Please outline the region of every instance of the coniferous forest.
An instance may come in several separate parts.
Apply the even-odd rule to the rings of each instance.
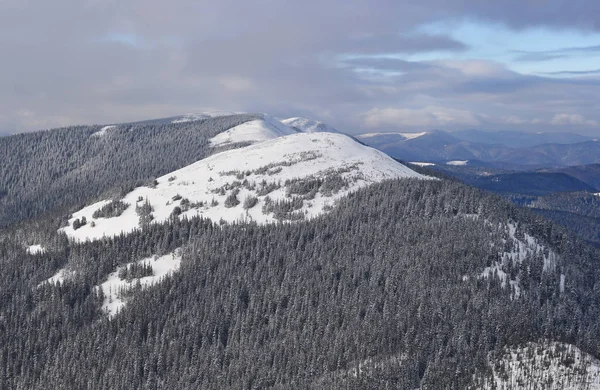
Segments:
[[[210,149],[208,139],[223,131],[256,118],[256,115],[233,115],[192,122],[176,123],[154,121],[117,125],[105,135],[101,135],[102,126],[78,126],[17,135],[0,138],[0,227],[22,219],[32,218],[44,213],[77,205],[81,206],[93,199],[100,199],[104,196],[118,194],[150,181],[156,177],[197,161],[218,150]]]
[[[489,358],[509,347],[545,339],[573,345],[592,356],[600,357],[600,253],[583,240],[529,210],[517,207],[498,196],[449,180],[391,180],[362,189],[339,201],[333,211],[312,220],[271,224],[218,224],[202,218],[172,218],[166,223],[150,223],[131,234],[76,244],[57,231],[68,215],[83,204],[168,172],[205,156],[209,137],[253,117],[243,116],[167,125],[146,124],[117,127],[115,144],[108,138],[89,137],[100,127],[78,127],[0,139],[3,159],[0,170],[0,221],[0,389],[376,389],[480,389],[492,373]],[[168,254],[181,247],[182,267],[151,288],[133,288],[123,309],[111,318],[102,311],[103,292],[96,288],[118,267],[149,256]],[[514,252],[530,236],[541,246],[518,262],[502,262],[500,254]],[[73,275],[61,283],[43,283],[60,269],[68,269]],[[153,271],[143,267],[125,269],[123,277],[150,275]],[[42,244],[46,250],[35,254],[25,249],[34,242]],[[557,254],[555,263],[547,263],[549,252]],[[105,210],[109,216],[120,208],[113,205]],[[505,281],[518,281],[518,289]],[[481,276],[487,267],[492,275]],[[178,153],[164,152],[166,146]]]

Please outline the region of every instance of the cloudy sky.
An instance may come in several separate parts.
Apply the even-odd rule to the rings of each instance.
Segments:
[[[168,116],[211,109],[266,112],[279,117],[306,116],[319,119],[350,133],[373,131],[476,128],[488,130],[569,131],[600,136],[600,2],[596,0],[426,0],[412,1],[374,0],[305,0],[301,1],[179,0],[0,0],[0,133],[12,133],[75,124],[103,124]]]

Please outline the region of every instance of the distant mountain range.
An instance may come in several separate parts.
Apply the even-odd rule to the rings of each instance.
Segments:
[[[505,131],[494,133],[475,130],[461,131],[451,133],[438,130],[420,133],[374,133],[357,135],[357,139],[388,154],[392,157],[406,161],[421,162],[445,162],[457,160],[465,161],[478,160],[496,167],[525,170],[535,168],[553,168],[600,163],[600,143],[594,139],[573,133],[545,133],[539,134],[511,131]]]
[[[530,147],[553,143],[562,144],[570,144],[595,140],[593,138],[574,133],[565,132],[551,133],[544,132],[542,133],[536,133],[516,131],[499,131],[491,132],[471,129],[451,132],[451,134],[464,141],[475,143],[494,145],[502,145],[514,148]]]
[[[505,193],[505,192],[532,195],[544,195],[557,192],[576,192],[581,191],[594,192],[595,188],[565,173],[549,172],[516,172],[489,176],[480,176],[468,184],[494,192]]]
[[[600,190],[600,164],[590,164],[592,165],[576,166],[570,167],[554,170],[554,172],[559,172],[564,173],[573,177],[585,183],[590,186],[594,187],[596,190]],[[552,172],[552,170],[542,170],[542,172]]]
[[[417,163],[412,165],[417,169],[425,169],[425,171],[436,171],[459,179],[467,184],[501,194],[522,194],[539,196],[563,192],[600,192],[600,164],[585,165],[562,168],[551,168],[531,169],[527,171],[496,167],[489,163],[482,162],[478,160],[470,161],[452,161],[444,163]]]

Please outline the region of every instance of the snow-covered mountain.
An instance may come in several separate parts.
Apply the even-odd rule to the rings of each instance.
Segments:
[[[361,187],[384,180],[405,177],[426,178],[375,149],[362,145],[348,136],[339,133],[314,131],[317,126],[301,126],[302,132],[264,114],[261,119],[247,122],[216,135],[208,141],[214,147],[243,145],[238,148],[218,153],[158,178],[148,186],[138,187],[120,199],[109,199],[92,204],[73,214],[68,225],[62,229],[68,236],[78,241],[91,240],[133,231],[145,223],[162,222],[170,218],[199,215],[217,222],[253,221],[260,223],[298,220],[317,216],[332,208],[336,200]],[[287,123],[299,123],[295,120]]]
[[[221,146],[229,144],[242,143],[254,143],[261,142],[289,135],[298,133],[298,131],[287,126],[271,117],[265,115],[260,119],[245,123],[223,132],[212,138],[210,142],[212,146]]]
[[[379,142],[395,142],[409,140],[418,138],[423,136],[427,134],[427,132],[408,133],[396,132],[390,132],[388,133],[367,133],[356,136],[356,138],[363,140],[376,140]]]
[[[338,130],[324,123],[312,119],[297,117],[282,120],[281,122],[286,125],[299,131],[303,132],[312,133],[321,132],[340,133]]]

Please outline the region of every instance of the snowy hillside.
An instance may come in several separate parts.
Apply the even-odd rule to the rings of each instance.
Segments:
[[[265,141],[280,137],[297,133],[297,131],[266,115],[261,119],[252,121],[245,123],[223,132],[212,138],[210,142],[212,146],[220,146],[228,144],[249,142],[253,143]]]
[[[567,390],[587,389],[592,390],[600,390],[600,361],[571,345],[553,342],[541,343],[530,343],[520,348],[506,349],[497,359],[490,358],[490,362],[493,372],[493,379],[483,387],[484,389],[511,390],[526,389]]]
[[[559,259],[559,255],[534,237],[523,231],[514,223],[509,222],[507,225],[499,225],[496,233],[501,232],[502,238],[502,247],[498,254],[498,260],[493,262],[490,266],[486,267],[479,276],[481,278],[497,277],[500,281],[503,288],[510,286],[512,298],[519,298],[522,288],[521,281],[519,276],[511,277],[511,270],[521,267],[524,261],[530,268],[533,259],[538,258],[543,260],[542,272],[554,271]],[[557,280],[560,294],[564,292],[566,280],[564,274],[560,274],[560,279]],[[490,225],[487,221],[485,225]]]
[[[110,317],[115,314],[125,306],[128,296],[137,288],[143,288],[150,287],[161,282],[164,277],[178,270],[181,262],[181,254],[179,249],[171,253],[161,256],[154,256],[131,263],[120,266],[114,272],[109,275],[107,280],[100,285],[95,287],[102,290],[104,297],[102,308]]]
[[[323,132],[340,133],[338,130],[324,123],[310,119],[297,117],[285,119],[280,122],[292,128],[298,129],[299,131],[309,133]]]
[[[75,240],[91,240],[133,231],[148,223],[165,221],[171,218],[200,215],[218,222],[255,221],[259,223],[300,220],[317,216],[331,208],[336,200],[363,186],[384,180],[403,177],[426,178],[375,149],[362,145],[345,135],[330,133],[297,133],[274,119],[266,118],[235,127],[210,139],[213,146],[239,142],[259,142],[252,145],[219,153],[158,178],[151,185],[137,188],[121,199],[101,201],[74,213],[67,227],[60,229]]]

